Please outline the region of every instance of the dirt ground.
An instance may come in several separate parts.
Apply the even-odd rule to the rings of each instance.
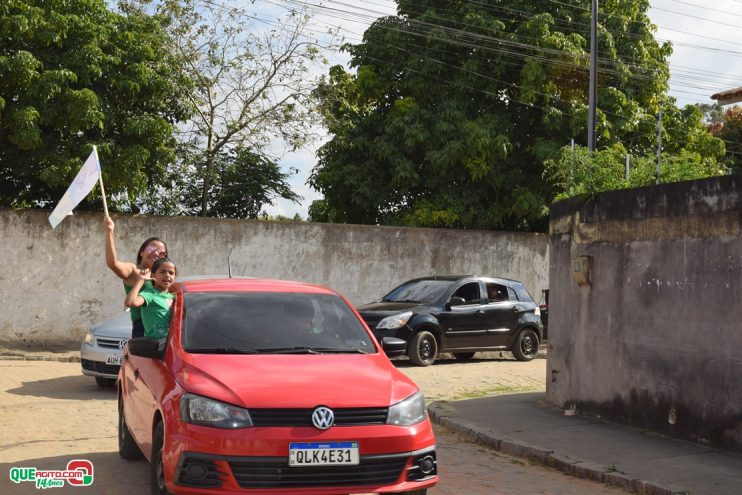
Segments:
[[[93,463],[95,471],[94,485],[83,488],[66,487],[50,489],[53,494],[81,493],[115,495],[149,493],[148,475],[150,466],[144,461],[123,461],[117,453],[115,389],[100,389],[91,377],[82,376],[78,362],[0,360],[0,495],[40,493],[31,483],[11,483],[8,472],[12,467],[35,467],[39,469],[63,469],[71,459],[87,459]],[[585,481],[571,478],[560,473],[526,463],[462,441],[454,434],[436,426],[439,448],[439,459],[443,480],[429,495],[534,493],[567,494],[619,494],[624,492]],[[398,368],[416,381],[429,400],[466,398],[496,393],[544,390],[545,362],[542,358],[523,364],[509,358],[492,358],[462,363],[446,358],[428,368],[415,367],[404,361],[397,361]],[[532,480],[541,478],[546,488],[539,490]]]

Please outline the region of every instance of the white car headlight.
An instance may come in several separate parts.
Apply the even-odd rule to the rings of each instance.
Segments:
[[[404,326],[413,314],[410,310],[402,313],[390,316],[383,319],[376,325],[375,329],[387,329],[398,328]]]
[[[90,330],[89,330],[84,339],[84,341],[86,344],[93,345],[94,343],[94,330],[92,329]]]
[[[195,424],[220,428],[231,429],[243,428],[253,426],[248,410],[235,406],[211,399],[191,394],[185,394],[181,399],[180,403],[181,419],[184,421]]]
[[[419,392],[390,407],[388,413],[387,424],[402,426],[409,426],[419,423],[425,419],[425,403],[423,394]]]

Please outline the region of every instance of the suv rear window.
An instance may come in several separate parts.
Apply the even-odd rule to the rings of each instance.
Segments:
[[[185,294],[184,304],[183,347],[190,352],[207,352],[211,349],[235,349],[258,352],[268,349],[303,347],[340,350],[345,349],[375,352],[375,347],[359,320],[344,301],[336,295],[273,292],[197,292]]]

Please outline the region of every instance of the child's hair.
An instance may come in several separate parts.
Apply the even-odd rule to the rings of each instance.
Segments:
[[[168,258],[167,257],[163,257],[158,259],[154,262],[151,270],[151,274],[152,274],[156,273],[158,269],[162,264],[167,263],[173,264],[174,267],[177,275],[177,268],[173,262]]]
[[[165,246],[165,252],[164,256],[167,257],[168,255],[168,249],[166,243],[158,237],[150,237],[143,242],[140,247],[137,253],[136,265],[139,266],[141,262],[142,258],[142,251],[151,243],[155,241],[160,242]]]

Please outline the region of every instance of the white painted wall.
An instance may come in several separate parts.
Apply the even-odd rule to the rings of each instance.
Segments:
[[[156,235],[166,242],[180,275],[227,274],[227,258],[231,261],[232,275],[298,280],[329,286],[346,296],[355,305],[375,300],[404,280],[431,274],[468,273],[520,279],[538,302],[542,288],[548,288],[548,237],[544,234],[385,227],[312,223],[131,215],[115,215],[117,251],[120,259],[134,262],[137,249],[143,240]],[[121,281],[105,267],[103,222],[101,213],[75,213],[52,231],[48,221],[49,211],[0,209],[0,250],[6,269],[0,272],[0,342],[12,345],[68,345],[81,340],[90,325],[104,320],[122,310],[124,294]]]

